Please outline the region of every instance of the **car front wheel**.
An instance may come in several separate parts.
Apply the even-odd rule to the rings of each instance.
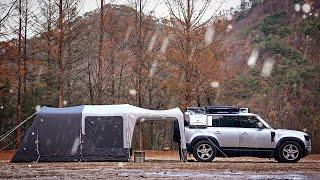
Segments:
[[[288,163],[294,163],[298,162],[301,158],[302,150],[301,151],[301,147],[298,142],[292,141],[286,141],[280,145],[279,149],[276,155],[278,157],[274,158],[279,162]]]
[[[193,149],[193,155],[196,160],[202,162],[210,162],[215,158],[216,154],[216,149],[213,143],[209,141],[204,140],[202,141],[198,141],[200,142],[196,143]]]

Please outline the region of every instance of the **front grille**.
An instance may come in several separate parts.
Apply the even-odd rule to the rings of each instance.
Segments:
[[[310,141],[309,136],[306,135],[304,136],[306,141],[309,141],[309,139]]]

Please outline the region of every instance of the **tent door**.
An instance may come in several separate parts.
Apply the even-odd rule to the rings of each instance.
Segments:
[[[89,116],[85,118],[85,125],[86,133],[83,137],[83,149],[82,153],[84,160],[91,161],[120,161],[124,159],[122,158],[126,158],[127,150],[123,148],[123,118],[120,116]]]

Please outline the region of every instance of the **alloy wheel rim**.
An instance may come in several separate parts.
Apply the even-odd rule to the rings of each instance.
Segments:
[[[197,149],[197,153],[198,157],[199,157],[203,160],[207,160],[211,158],[213,154],[213,150],[211,146],[208,144],[201,144]]]
[[[293,144],[290,144],[286,145],[283,149],[283,157],[287,160],[296,160],[298,158],[299,154],[299,150],[297,146]]]

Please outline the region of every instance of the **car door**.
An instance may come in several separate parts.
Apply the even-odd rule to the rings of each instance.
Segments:
[[[212,135],[213,134],[216,137],[220,145],[220,147],[225,148],[237,148],[239,145],[239,136],[237,119],[235,116],[221,115],[212,115],[207,118],[209,118],[208,123],[208,129]]]
[[[240,116],[238,117],[239,121],[239,147],[242,148],[255,149],[259,149],[263,148],[263,149],[267,148],[271,148],[273,147],[272,136],[271,130],[266,128],[258,128],[258,122],[260,122],[256,117],[252,116]]]

